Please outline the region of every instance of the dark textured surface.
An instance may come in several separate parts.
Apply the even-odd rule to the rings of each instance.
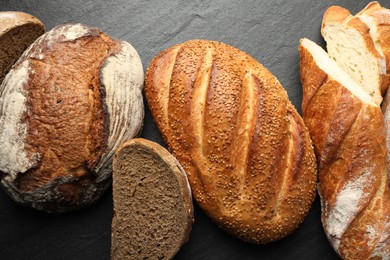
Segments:
[[[50,29],[58,24],[66,22],[79,22],[98,27],[113,37],[129,41],[140,54],[145,70],[153,57],[169,46],[191,39],[200,38],[221,41],[234,46],[248,53],[263,64],[276,76],[287,91],[295,107],[300,111],[301,96],[302,92],[299,76],[299,56],[297,48],[301,37],[306,37],[324,46],[320,33],[320,25],[323,14],[327,7],[333,4],[340,5],[355,13],[362,9],[369,1],[318,1],[306,0],[284,1],[239,1],[229,0],[207,1],[198,0],[150,1],[71,0],[67,1],[51,0],[1,0],[0,10],[14,10],[27,12],[36,16]],[[61,215],[51,215],[18,206],[0,189],[0,259],[109,259],[112,210],[112,198],[110,189],[93,207],[77,212]],[[317,198],[306,220],[292,235],[278,242],[264,246],[247,244],[236,239],[217,228],[199,208],[195,206],[195,222],[189,241],[181,250],[175,259],[337,259],[336,255],[328,243],[320,222],[320,206]],[[162,143],[161,138],[147,109],[142,137]],[[390,7],[390,3],[381,1],[384,6]]]

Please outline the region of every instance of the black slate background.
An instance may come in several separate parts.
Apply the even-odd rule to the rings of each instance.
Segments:
[[[79,22],[98,27],[111,36],[130,42],[139,52],[145,70],[154,56],[164,49],[186,40],[198,38],[221,41],[236,47],[248,53],[268,68],[281,82],[299,112],[302,92],[299,75],[299,54],[297,50],[300,38],[306,37],[324,46],[320,33],[320,25],[324,11],[331,5],[340,5],[355,13],[362,9],[369,1],[353,1],[273,0],[245,1],[223,0],[212,1],[194,0],[153,1],[139,0],[95,0],[0,0],[0,11],[11,10],[28,12],[39,18],[46,26],[48,30],[60,23],[69,22]],[[93,206],[84,210],[61,215],[50,215],[17,205],[0,188],[0,259],[110,259],[110,229],[112,214],[113,214],[111,189]],[[182,247],[174,259],[338,259],[336,255],[328,243],[320,222],[320,204],[317,197],[309,214],[299,228],[291,235],[280,241],[266,245],[254,245],[245,243],[230,236],[216,226],[199,208],[195,206],[195,223],[188,243]],[[164,144],[147,108],[142,137]],[[390,8],[390,0],[382,0],[381,4]]]

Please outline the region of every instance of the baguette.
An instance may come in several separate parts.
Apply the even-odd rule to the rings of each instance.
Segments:
[[[116,151],[113,163],[113,191],[114,213],[112,225],[112,240],[111,259],[171,259],[188,239],[194,219],[191,190],[185,173],[178,161],[166,150],[156,143],[140,138],[125,141]]]
[[[345,72],[333,61],[323,49],[308,39],[302,39],[300,43],[301,67],[301,76],[303,91],[302,112],[314,144],[317,157],[319,178],[318,191],[321,199],[322,211],[322,222],[327,236],[336,251],[345,259],[388,259],[390,255],[390,197],[386,161],[386,149],[384,121],[380,108],[370,96]]]
[[[83,24],[63,24],[54,28],[37,39],[24,53],[5,78],[0,89],[0,142],[3,146],[0,150],[0,170],[1,184],[7,193],[18,203],[48,212],[58,213],[83,208],[95,202],[111,184],[111,165],[114,152],[121,142],[138,134],[142,127],[144,115],[142,93],[144,75],[140,58],[134,48],[128,43],[112,39],[98,29]]]
[[[204,40],[192,40],[172,47],[160,53],[151,63],[147,71],[145,83],[145,93],[153,117],[165,141],[174,155],[180,162],[187,173],[196,202],[219,226],[239,238],[252,243],[265,243],[281,239],[297,228],[308,212],[315,197],[316,173],[315,158],[309,135],[303,121],[289,100],[286,92],[277,80],[269,71],[247,54],[237,49],[222,43]]]

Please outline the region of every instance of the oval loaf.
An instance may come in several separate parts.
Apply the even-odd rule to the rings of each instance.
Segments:
[[[29,47],[7,75],[0,89],[0,159],[1,184],[12,198],[19,203],[49,212],[62,212],[81,208],[96,201],[111,182],[111,164],[114,151],[123,140],[131,138],[138,134],[142,128],[144,112],[143,107],[142,93],[144,75],[141,61],[136,51],[129,43],[112,39],[98,29],[80,24],[64,24],[56,27],[39,38]]]
[[[192,40],[172,47],[160,53],[151,63],[146,74],[145,89],[147,100],[156,123],[170,149],[182,165],[188,176],[195,200],[208,215],[220,226],[232,234],[246,241],[254,243],[265,243],[279,239],[289,234],[301,223],[308,212],[315,197],[316,175],[316,162],[310,138],[301,118],[289,100],[286,92],[275,77],[266,69],[246,53],[222,43],[204,40]]]

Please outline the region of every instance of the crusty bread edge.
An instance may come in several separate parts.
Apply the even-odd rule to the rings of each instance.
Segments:
[[[0,31],[0,35],[2,35],[6,33],[10,30],[18,26],[20,26],[26,24],[35,24],[39,26],[45,31],[45,27],[43,23],[36,17],[30,14],[24,12],[16,11],[2,11],[4,12],[0,12],[1,26]]]

